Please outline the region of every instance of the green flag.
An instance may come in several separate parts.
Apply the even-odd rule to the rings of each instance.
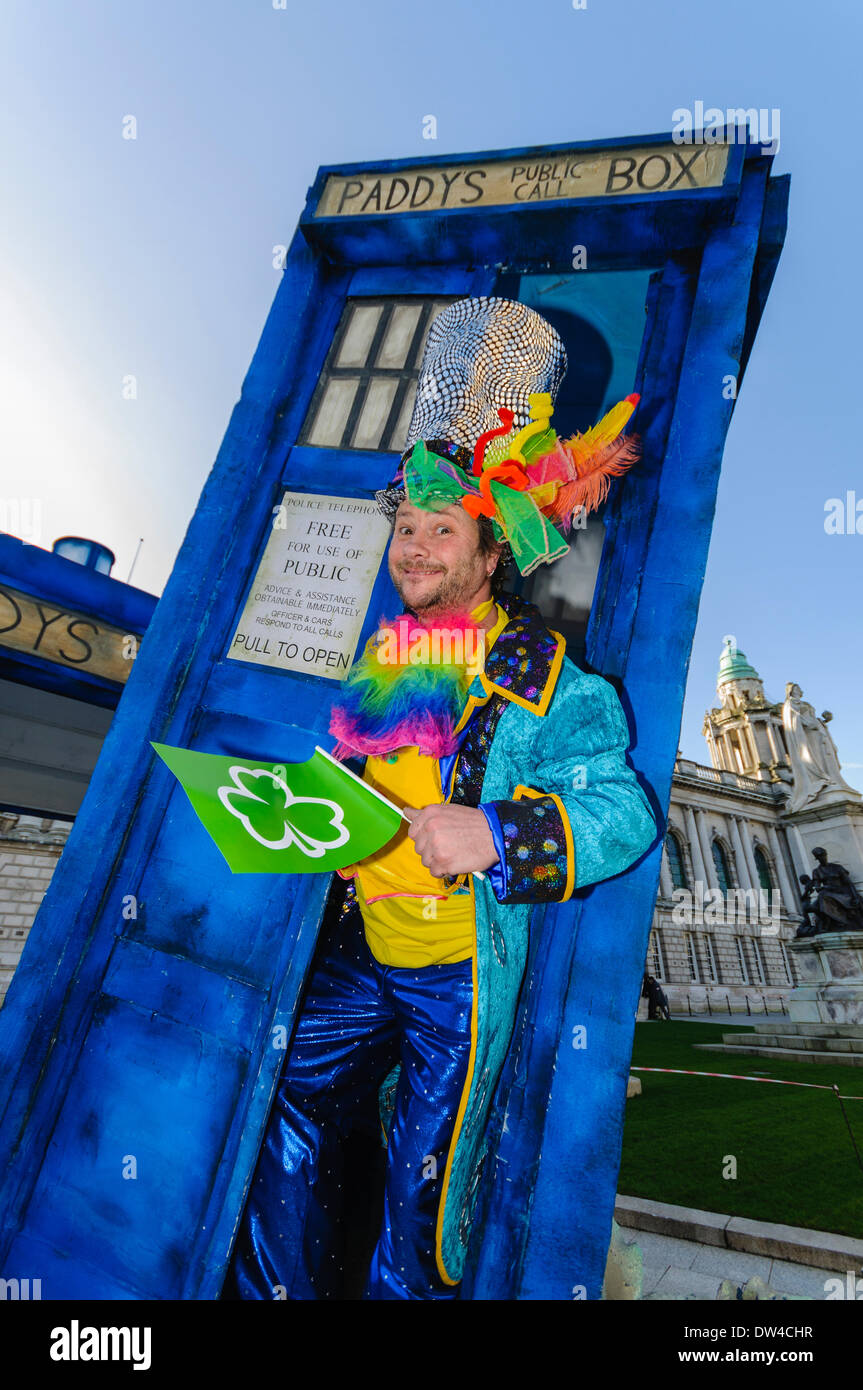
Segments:
[[[374,853],[393,837],[403,816],[400,810],[319,747],[305,763],[281,764],[199,752],[150,741],[154,749],[180,781],[196,813],[234,873],[323,873],[351,865]]]

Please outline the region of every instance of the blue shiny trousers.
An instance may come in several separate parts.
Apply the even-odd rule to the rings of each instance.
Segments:
[[[377,1114],[378,1088],[398,1061],[402,1062],[388,1142],[383,1220],[362,1296],[367,1299],[431,1300],[457,1298],[459,1289],[441,1280],[435,1261],[435,1229],[452,1130],[470,1063],[472,988],[472,961],[418,968],[391,968],[378,963],[367,946],[360,911],[354,908],[326,933],[317,953],[292,1043],[287,1054],[240,1227],[223,1298],[313,1300],[341,1297],[339,1222],[343,1176],[342,1139]]]

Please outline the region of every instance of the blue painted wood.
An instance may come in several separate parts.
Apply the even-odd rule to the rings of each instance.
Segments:
[[[335,264],[383,266],[393,257],[393,231],[390,222],[397,221],[399,235],[412,262],[455,267],[475,258],[487,266],[505,265],[514,272],[540,268],[549,272],[572,273],[572,246],[586,245],[591,268],[630,269],[662,265],[669,245],[697,251],[718,219],[731,216],[735,202],[730,188],[698,190],[698,195],[666,193],[662,202],[616,199],[621,211],[617,220],[609,217],[608,199],[561,200],[552,213],[541,207],[467,208],[454,211],[405,213],[389,220],[375,215],[354,219],[324,218],[303,224],[308,241]]]
[[[120,581],[115,577],[101,573],[38,546],[26,543],[11,535],[0,533],[0,584],[6,584],[45,600],[53,610],[62,602],[71,609],[94,614],[115,626],[143,633],[151,619],[157,600],[155,596]],[[4,614],[4,625],[10,617]]]
[[[285,486],[369,496],[387,477],[393,458],[298,448],[295,442],[347,293],[490,293],[500,267],[568,271],[573,240],[596,247],[591,266],[659,267],[641,363],[646,460],[615,492],[587,651],[593,666],[617,681],[634,717],[634,760],[665,807],[727,411],[698,396],[707,372],[741,359],[752,268],[765,192],[765,168],[734,149],[726,188],[675,200],[620,200],[498,211],[304,223],[292,241],[282,281],[226,435],[116,714],[79,817],[49,888],[0,1019],[0,1267],[8,1277],[43,1277],[43,1297],[216,1297],[282,1061],[274,1030],[290,1027],[318,928],[327,882],[311,876],[231,875],[148,741],[303,758],[327,723],[328,683],[226,659],[227,645],[265,543],[272,509]],[[596,1296],[610,1223],[632,1023],[658,876],[656,851],[633,870],[548,913],[533,943],[535,964],[494,1121],[510,1116],[481,1198],[487,1224],[476,1226],[466,1297],[567,1298],[570,1279]],[[383,570],[373,595],[365,632],[394,599]],[[591,1044],[582,1056],[565,1048],[575,1022],[587,1022]],[[658,683],[650,652],[668,662],[668,684]],[[764,266],[777,245],[777,217],[772,214]],[[138,1177],[123,1178],[124,1155],[138,1159]],[[760,312],[764,293],[754,292],[749,313]]]
[[[740,363],[738,386],[742,382],[752,345],[773,280],[786,233],[788,205],[790,190],[790,175],[768,179],[758,252],[756,257],[750,306]]]
[[[62,667],[53,662],[41,660],[26,653],[11,654],[10,648],[0,658],[0,679],[66,696],[107,709],[115,709],[125,686],[119,682],[109,681],[90,673]],[[37,814],[36,810],[28,810],[26,814]]]
[[[64,607],[91,620],[97,629],[102,624],[141,636],[146,631],[158,601],[156,597],[61,556],[6,534],[0,534],[0,585],[24,593],[41,606],[44,621],[49,624]],[[72,665],[67,667],[41,657],[38,650],[18,652],[4,645],[0,657],[0,678],[114,709],[125,685]],[[21,618],[17,600],[8,593],[0,603],[0,644]],[[71,652],[80,654],[82,650],[73,643]],[[85,628],[82,636],[90,636]]]
[[[2,1084],[2,1267],[25,1268],[37,1249],[46,1273],[42,1296],[206,1297],[216,1297],[284,1053],[273,1044],[280,1028],[288,1031],[314,944],[327,883],[319,878],[232,874],[194,818],[185,795],[148,746],[151,739],[193,747],[254,747],[301,758],[327,725],[320,683],[226,659],[226,646],[267,537],[272,510],[286,484],[367,496],[390,476],[394,457],[377,456],[381,477],[369,475],[368,459],[292,449],[350,285],[350,275],[314,257],[298,236],[222,448],[147,636],[70,838],[37,919],[0,1020],[0,1051],[7,1062]],[[475,270],[437,276],[440,293],[466,293],[478,282]],[[137,1178],[122,1177],[124,1155],[138,1160]],[[382,573],[372,603],[385,601],[389,577]]]

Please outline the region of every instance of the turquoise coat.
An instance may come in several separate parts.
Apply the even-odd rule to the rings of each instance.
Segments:
[[[511,595],[499,600],[511,616],[469,691],[469,719],[459,755],[441,762],[442,785],[448,788],[447,800],[494,807],[502,833],[502,862],[482,878],[467,876],[475,907],[474,992],[471,1057],[443,1179],[437,1224],[436,1261],[443,1280],[454,1285],[461,1279],[485,1151],[485,1132],[493,1095],[510,1043],[528,949],[528,920],[534,903],[567,901],[574,891],[627,870],[656,839],[656,822],[647,798],[624,755],[631,738],[619,698],[605,678],[583,671],[566,656],[564,639],[546,628],[536,608]],[[387,1127],[398,1068],[382,1087],[382,1119]]]

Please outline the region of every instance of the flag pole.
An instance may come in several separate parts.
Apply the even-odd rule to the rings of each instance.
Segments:
[[[371,793],[391,809],[396,811],[407,823],[411,823],[410,818],[405,814],[403,809],[395,804],[353,772],[341,762],[317,744],[314,749],[336,767],[359,783],[366,791]],[[485,874],[477,870],[472,872],[474,876],[481,880],[485,880]]]

